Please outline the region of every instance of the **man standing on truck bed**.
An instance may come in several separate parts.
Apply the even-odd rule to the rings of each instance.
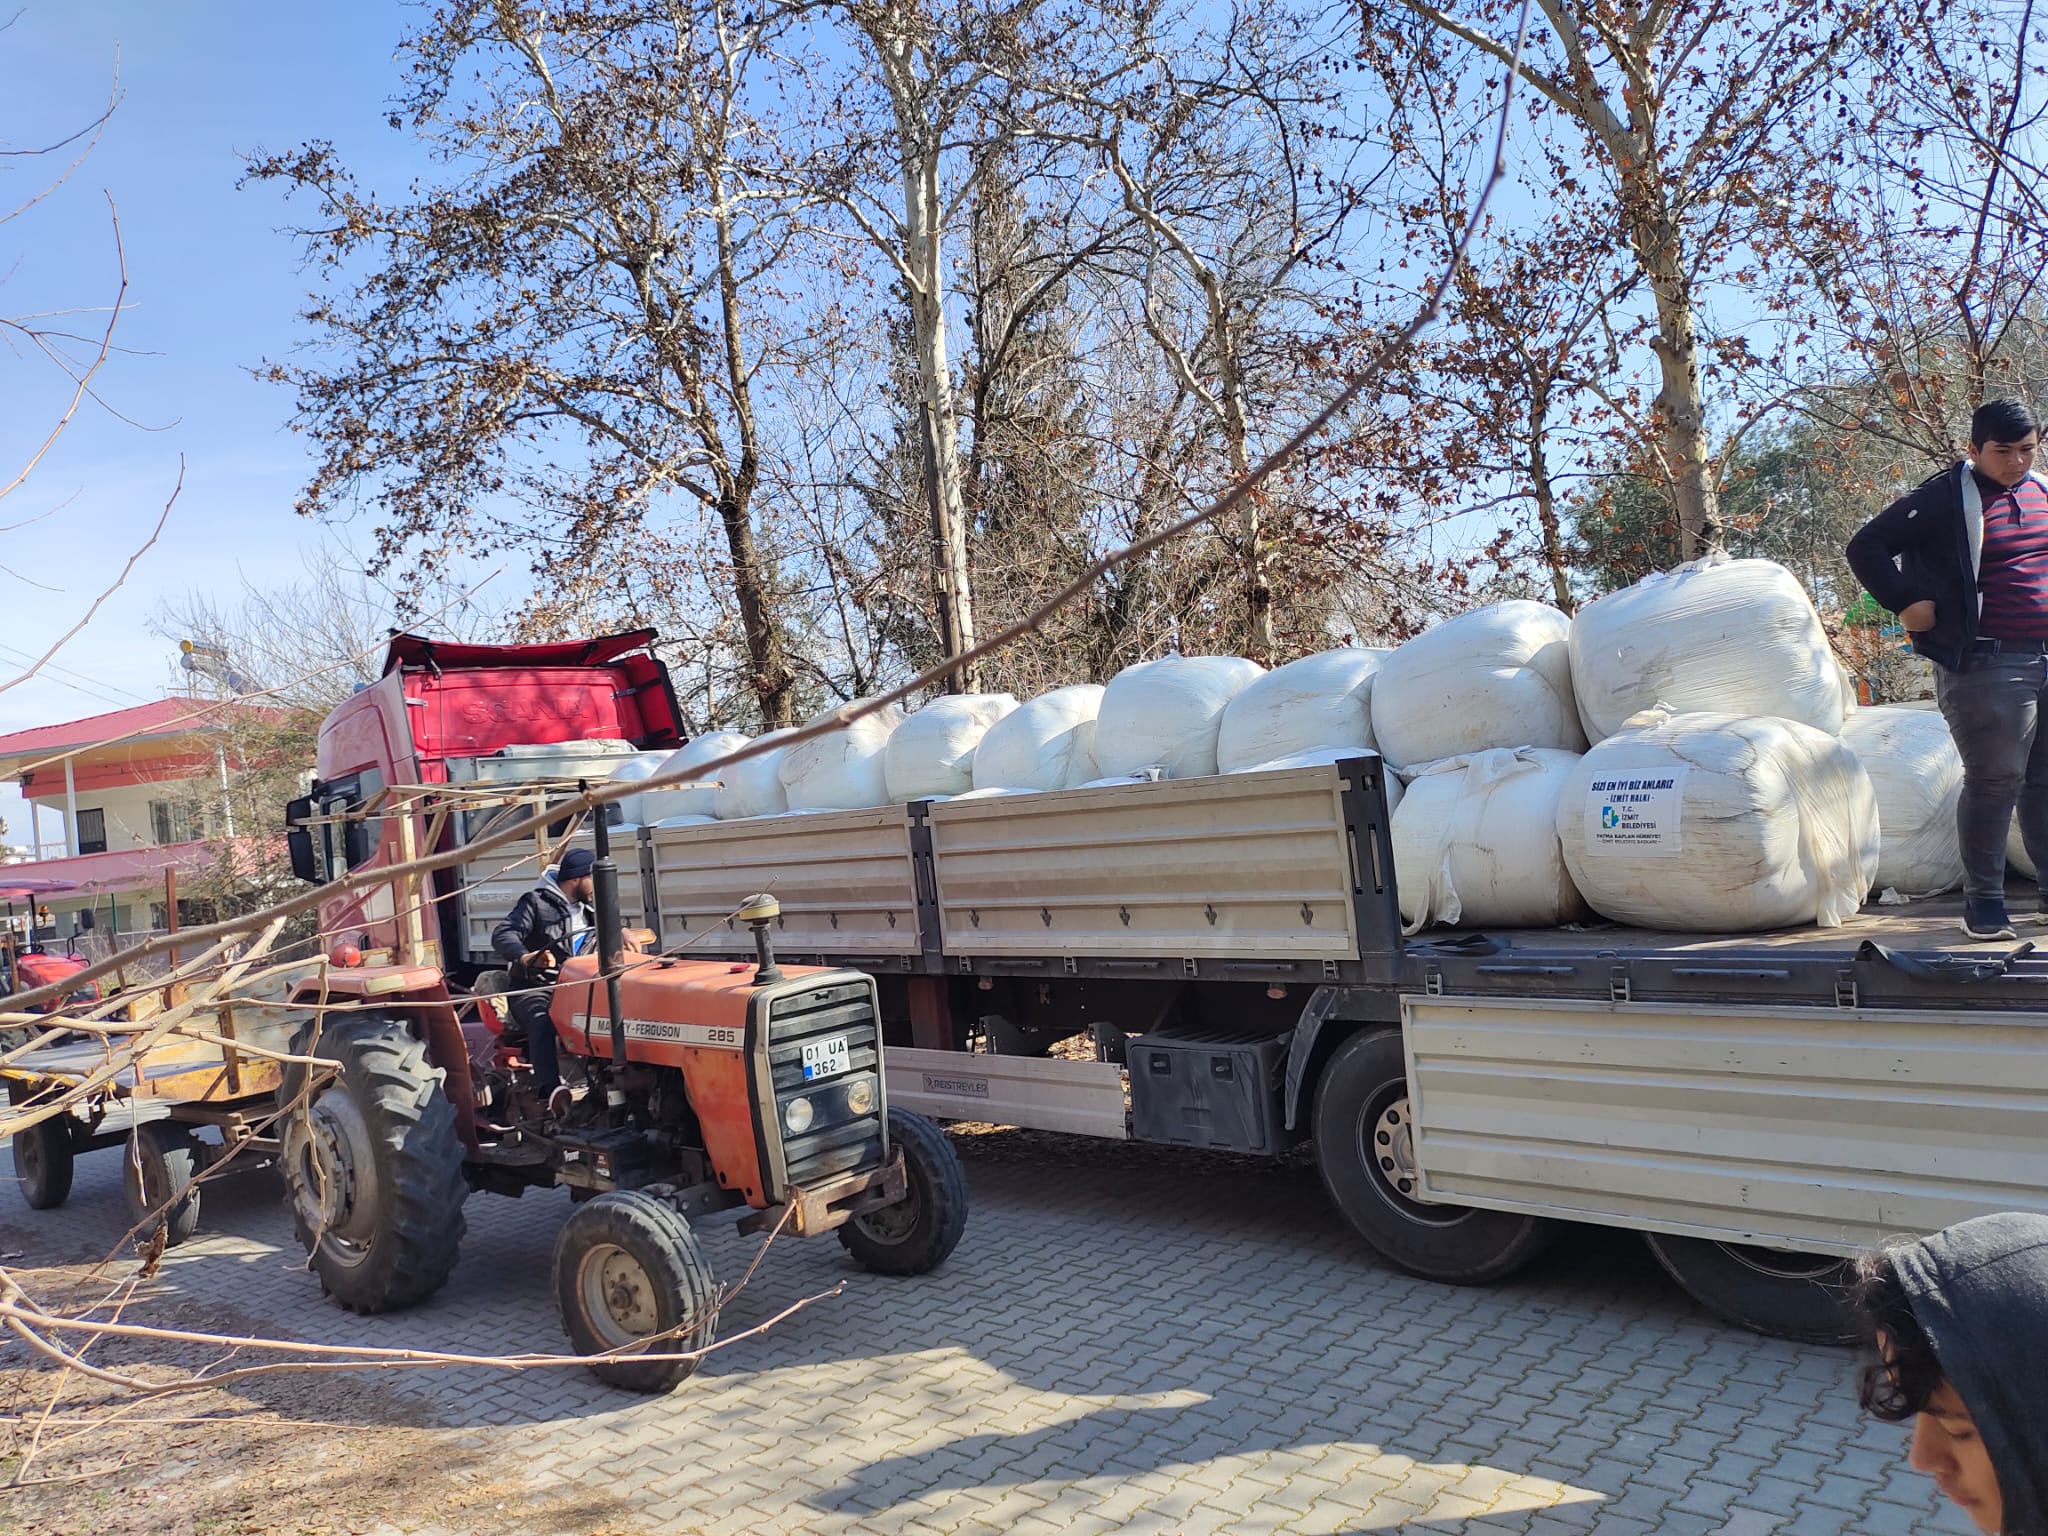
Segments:
[[[2048,877],[2048,741],[2038,729],[2048,686],[2048,485],[2030,471],[2038,444],[2038,420],[2026,404],[2010,399],[1987,402],[1972,415],[1972,456],[1920,485],[1861,528],[1847,546],[1848,562],[1873,598],[1898,614],[1915,650],[1936,663],[1937,699],[1963,762],[1964,782],[1958,805],[1958,830],[1964,871],[1964,932],[1972,939],[2015,938],[2004,900],[2007,835],[2016,809],[2028,857]],[[2034,918],[2048,922],[2048,897],[2041,897]]]
[[[592,926],[590,908],[596,895],[592,871],[596,859],[589,849],[573,848],[562,855],[558,865],[518,899],[493,934],[493,949],[509,963],[514,988],[510,1006],[513,1019],[524,1030],[526,1055],[532,1066],[534,1086],[551,1119],[561,1120],[572,1103],[570,1091],[561,1081],[558,1044],[549,1012],[551,987],[560,963],[572,953],[576,936]]]

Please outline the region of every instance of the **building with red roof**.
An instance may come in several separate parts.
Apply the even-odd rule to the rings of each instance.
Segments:
[[[285,712],[257,705],[174,696],[146,704],[0,736],[0,777],[18,781],[37,828],[32,860],[0,865],[0,916],[19,903],[49,910],[49,922],[65,934],[79,926],[74,914],[91,908],[99,925],[124,933],[164,926],[166,873],[197,874],[211,862],[214,840],[256,830],[223,824],[227,797],[194,793],[195,780],[225,786],[229,770],[225,744],[231,730],[251,717],[282,717]],[[53,810],[62,821],[62,839],[54,846],[43,842],[41,813]]]

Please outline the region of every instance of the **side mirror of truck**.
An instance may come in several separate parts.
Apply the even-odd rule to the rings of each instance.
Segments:
[[[323,883],[318,866],[312,832],[308,828],[295,826],[287,832],[287,843],[291,868],[294,876],[308,883],[317,884]]]

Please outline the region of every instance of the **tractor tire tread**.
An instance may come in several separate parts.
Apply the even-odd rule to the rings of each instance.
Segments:
[[[586,1323],[576,1300],[573,1261],[581,1248],[596,1241],[610,1242],[655,1265],[649,1276],[664,1287],[663,1331],[681,1327],[685,1318],[695,1322],[666,1346],[675,1353],[708,1347],[715,1335],[722,1296],[711,1266],[686,1218],[672,1207],[638,1191],[612,1191],[578,1204],[558,1235],[553,1253],[553,1275],[557,1306],[565,1332],[578,1354],[601,1354],[608,1346]],[[592,1363],[589,1368],[601,1380],[625,1390],[651,1394],[670,1392],[698,1368],[699,1360],[642,1361],[621,1357]]]
[[[903,1151],[908,1176],[917,1183],[922,1206],[917,1227],[903,1242],[880,1242],[855,1218],[838,1227],[839,1241],[863,1267],[874,1273],[902,1276],[920,1275],[937,1268],[951,1254],[963,1236],[968,1214],[969,1199],[963,1165],[949,1138],[935,1122],[907,1110],[891,1108],[887,1114],[891,1141]]]
[[[384,1186],[390,1192],[389,1213],[375,1246],[385,1254],[361,1270],[322,1265],[318,1236],[307,1223],[297,1201],[293,1203],[295,1226],[328,1293],[347,1310],[366,1314],[401,1309],[425,1300],[445,1284],[455,1265],[467,1224],[462,1208],[468,1193],[454,1107],[440,1090],[443,1072],[427,1065],[424,1046],[398,1021],[376,1017],[346,1020],[323,1030],[312,1053],[343,1064],[343,1074],[324,1091],[352,1092],[358,1098],[372,1138],[386,1155]],[[279,1091],[287,1103],[298,1093],[289,1081]]]

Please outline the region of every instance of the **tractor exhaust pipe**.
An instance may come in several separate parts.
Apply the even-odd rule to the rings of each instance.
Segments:
[[[622,1109],[626,1103],[620,1080],[626,1061],[626,1039],[619,972],[624,950],[623,930],[619,907],[618,869],[611,856],[607,807],[598,807],[594,820],[595,859],[592,872],[596,910],[599,961],[605,981],[613,1074],[607,1088],[607,1106],[614,1111]],[[588,781],[579,781],[579,791],[588,793]]]
[[[780,916],[779,900],[769,894],[756,894],[747,899],[736,915],[752,929],[757,953],[757,966],[753,984],[758,986],[780,981],[785,977],[775,959],[768,926]]]

